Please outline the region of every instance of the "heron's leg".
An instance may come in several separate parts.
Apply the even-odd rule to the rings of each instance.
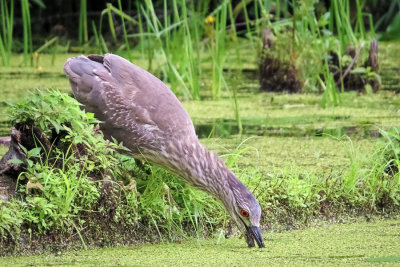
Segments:
[[[248,247],[255,247],[254,238],[251,232],[249,231],[247,231],[246,234],[246,241],[248,245]]]
[[[227,227],[225,237],[226,239],[230,238],[230,237],[232,234],[232,226],[230,222],[229,223]]]

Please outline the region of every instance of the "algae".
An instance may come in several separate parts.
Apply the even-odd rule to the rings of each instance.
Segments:
[[[201,141],[212,150],[217,152],[223,157],[227,157],[243,148],[249,148],[242,153],[236,161],[238,166],[235,173],[251,169],[256,169],[265,175],[280,169],[296,171],[300,171],[304,173],[311,172],[316,173],[339,172],[346,168],[350,165],[349,153],[353,152],[362,155],[368,155],[372,153],[376,145],[376,141],[372,139],[360,139],[352,140],[346,137],[340,138],[320,138],[298,137],[240,136],[236,135],[229,138],[218,138],[202,139]]]
[[[0,265],[5,266],[138,266],[254,266],[278,265],[297,266],[356,266],[388,262],[395,263],[400,261],[400,248],[398,244],[400,229],[400,221],[391,219],[371,222],[361,222],[348,224],[326,225],[320,225],[316,227],[302,230],[295,230],[278,233],[265,233],[266,249],[247,248],[243,239],[234,238],[230,239],[221,239],[219,244],[217,238],[208,240],[192,240],[181,243],[165,243],[149,245],[138,245],[125,247],[72,251],[64,253],[32,256],[0,258]]]

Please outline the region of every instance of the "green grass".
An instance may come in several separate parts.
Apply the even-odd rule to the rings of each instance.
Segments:
[[[48,266],[52,265],[63,266],[186,266],[266,266],[322,266],[375,266],[379,264],[400,262],[400,248],[398,244],[398,234],[400,230],[400,220],[386,220],[380,221],[333,225],[320,225],[314,228],[276,233],[270,233],[264,234],[266,249],[251,249],[247,248],[243,239],[232,238],[227,240],[223,239],[217,245],[217,239],[186,241],[182,243],[164,243],[152,245],[140,245],[125,247],[97,249],[84,251],[60,252],[55,255],[49,254],[37,256],[0,258],[0,265],[7,266]]]

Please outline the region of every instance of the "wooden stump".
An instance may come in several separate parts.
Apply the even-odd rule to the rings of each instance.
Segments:
[[[9,149],[7,153],[3,157],[0,161],[0,202],[7,203],[11,198],[15,197],[16,181],[16,177],[20,172],[22,167],[20,164],[16,164],[9,162],[9,160],[18,159],[23,161],[26,157],[25,153],[22,150],[19,145],[21,141],[21,132],[14,127],[12,127],[12,132],[11,137],[2,139],[9,140]]]

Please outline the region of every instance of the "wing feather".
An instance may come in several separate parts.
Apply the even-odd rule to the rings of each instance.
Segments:
[[[69,59],[64,66],[64,72],[68,75],[74,94],[78,101],[82,103],[88,111],[95,113],[98,118],[106,123],[101,126],[107,135],[113,136],[126,144],[129,142],[131,147],[140,147],[160,137],[196,137],[192,121],[180,102],[169,88],[160,80],[148,72],[120,57],[112,54],[106,54],[103,58],[96,56],[81,56]]]

